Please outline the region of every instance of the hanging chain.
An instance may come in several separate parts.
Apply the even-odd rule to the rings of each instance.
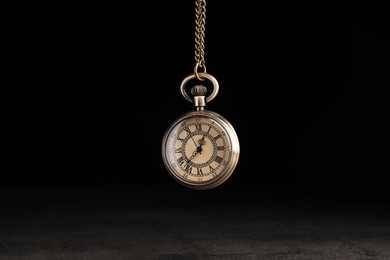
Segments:
[[[204,48],[205,50],[204,40],[205,34],[206,12],[206,0],[195,0],[196,7],[195,8],[196,19],[195,24],[196,22],[195,31],[195,57],[196,65],[195,63],[194,73],[196,77],[200,80],[205,80],[200,77],[198,73],[198,69],[201,68],[203,69],[203,73],[206,73],[205,57],[205,53]]]

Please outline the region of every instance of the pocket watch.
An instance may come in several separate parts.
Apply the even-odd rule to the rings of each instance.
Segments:
[[[210,189],[216,187],[224,182],[229,178],[236,167],[239,157],[239,141],[236,133],[230,122],[218,113],[205,109],[206,103],[212,100],[217,94],[219,89],[219,85],[216,79],[211,75],[207,73],[198,73],[198,75],[192,74],[186,77],[182,82],[180,89],[183,96],[186,100],[194,104],[196,109],[179,116],[167,129],[163,137],[162,144],[162,157],[165,167],[174,180],[184,186],[192,189],[201,190]],[[186,88],[187,84],[194,79],[199,77],[203,80],[208,80],[212,83],[213,89],[211,94],[207,96],[207,88],[203,85],[194,85],[191,89],[191,96],[187,93]]]

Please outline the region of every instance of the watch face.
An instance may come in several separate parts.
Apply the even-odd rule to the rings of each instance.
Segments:
[[[189,113],[175,121],[167,131],[164,137],[162,150],[164,162],[166,167],[173,177],[182,184],[189,187],[197,189],[205,189],[214,187],[220,184],[228,178],[234,169],[236,165],[238,157],[238,140],[233,128],[226,120],[216,113],[208,111],[198,111]]]

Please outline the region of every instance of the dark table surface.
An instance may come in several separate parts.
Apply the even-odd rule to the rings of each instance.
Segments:
[[[314,193],[311,196],[263,187],[235,190],[222,187],[208,191],[194,191],[176,186],[142,185],[135,187],[124,183],[64,184],[47,183],[35,184],[4,184],[1,189],[0,240],[0,260],[17,259],[177,259],[337,259],[343,260],[368,259],[390,259],[390,208],[385,199],[379,200],[359,193],[354,196],[340,196],[330,193],[325,196]]]

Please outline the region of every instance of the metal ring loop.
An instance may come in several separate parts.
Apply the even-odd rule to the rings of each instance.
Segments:
[[[200,62],[197,62],[195,65],[194,70],[194,74],[198,80],[204,81],[204,78],[201,77],[198,71],[199,66],[200,67],[203,68],[203,73],[207,73],[206,65],[205,64],[201,65]]]
[[[198,76],[202,77],[201,78],[209,80],[212,84],[213,85],[213,89],[212,93],[208,96],[206,98],[206,102],[208,102],[214,99],[218,93],[219,89],[219,84],[215,77],[209,74],[205,73],[198,73]],[[191,74],[185,78],[184,79],[181,84],[180,89],[183,96],[187,101],[192,102],[193,102],[193,100],[187,93],[185,89],[186,85],[189,81],[194,79],[198,77],[195,74]]]

